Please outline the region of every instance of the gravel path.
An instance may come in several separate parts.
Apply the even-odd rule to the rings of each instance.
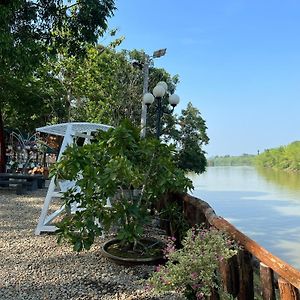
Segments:
[[[88,252],[74,253],[69,245],[57,245],[55,236],[48,234],[35,236],[34,232],[43,203],[46,190],[32,192],[28,195],[16,196],[14,190],[0,189],[0,299],[11,299],[15,300],[40,299],[48,300],[81,299],[129,300],[182,299],[179,295],[170,294],[162,296],[154,296],[151,291],[146,291],[142,280],[148,277],[153,270],[154,266],[139,266],[127,268],[113,263],[102,257],[99,250],[103,240],[99,240]]]

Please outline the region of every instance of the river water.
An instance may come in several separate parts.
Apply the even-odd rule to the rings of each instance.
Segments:
[[[193,181],[195,189],[191,194],[209,203],[211,207],[215,210],[216,214],[226,219],[234,225],[241,231],[264,247],[275,255],[287,262],[296,268],[300,270],[300,174],[289,174],[283,171],[259,170],[253,167],[244,166],[236,167],[229,167],[208,167],[206,173],[199,175],[191,175],[189,176]]]

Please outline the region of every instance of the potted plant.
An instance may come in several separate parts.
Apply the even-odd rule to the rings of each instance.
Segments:
[[[64,218],[57,224],[59,241],[66,240],[73,244],[74,250],[79,251],[90,248],[97,236],[112,228],[116,230],[116,240],[122,253],[128,253],[131,257],[139,253],[146,254],[151,253],[155,255],[154,246],[160,244],[155,241],[149,244],[144,238],[144,226],[151,221],[151,212],[157,201],[168,192],[182,193],[193,187],[191,181],[185,177],[184,172],[176,167],[174,160],[175,151],[173,146],[161,143],[156,139],[147,138],[141,139],[139,133],[139,129],[134,127],[129,121],[124,121],[121,125],[106,132],[100,130],[93,143],[79,147],[75,145],[70,146],[65,152],[62,160],[55,165],[51,172],[60,178],[73,181],[77,184],[65,193],[63,198],[67,209]],[[70,214],[70,208],[74,203],[79,207],[75,214]],[[111,205],[107,205],[108,199]]]

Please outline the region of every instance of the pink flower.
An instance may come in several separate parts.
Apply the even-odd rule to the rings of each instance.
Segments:
[[[196,290],[200,287],[202,286],[199,284],[195,284],[191,286],[193,290]]]
[[[193,278],[193,280],[197,279],[198,275],[198,273],[196,272],[192,272],[190,276],[192,280]]]
[[[155,287],[153,285],[147,284],[145,286],[145,291],[150,291]]]
[[[204,293],[202,292],[200,292],[196,294],[197,300],[205,299],[204,298]]]
[[[169,240],[169,241],[166,246],[166,247],[163,251],[163,252],[166,257],[176,251],[174,243],[172,240]]]
[[[161,265],[157,265],[159,266],[156,266],[156,272],[160,272],[161,270]]]

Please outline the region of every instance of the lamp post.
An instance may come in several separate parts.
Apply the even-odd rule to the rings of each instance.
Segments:
[[[157,139],[159,139],[161,134],[161,119],[164,113],[171,114],[174,110],[175,106],[179,103],[180,99],[178,95],[174,94],[170,95],[168,99],[169,103],[172,107],[172,109],[170,110],[164,110],[163,106],[162,105],[162,99],[165,95],[167,92],[167,84],[162,81],[158,83],[157,84],[152,91],[152,95],[151,93],[145,93],[143,97],[143,103],[148,107],[153,103],[155,99],[157,100],[156,115],[157,113],[156,128],[156,135]]]
[[[149,67],[150,63],[153,58],[158,58],[165,55],[166,53],[166,48],[163,49],[160,49],[153,52],[152,56],[147,55],[146,54],[144,63],[142,64],[143,68],[143,95],[144,95],[149,92],[148,91],[149,71]],[[146,133],[146,123],[147,107],[143,101],[142,105],[141,120],[141,137],[145,137]]]

